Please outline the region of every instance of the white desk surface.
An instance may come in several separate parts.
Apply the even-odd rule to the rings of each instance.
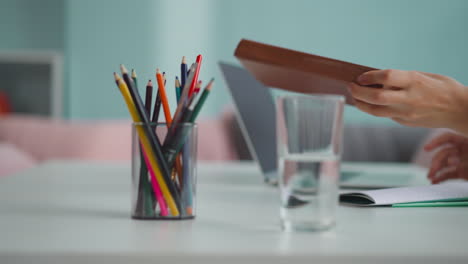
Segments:
[[[200,164],[198,172],[198,212],[195,220],[173,221],[153,221],[131,220],[130,215],[130,165],[55,161],[27,171],[0,179],[0,263],[205,263],[450,263],[468,263],[468,208],[370,208],[338,207],[337,228],[321,233],[284,233],[279,228],[279,197],[276,189],[263,184],[257,167],[252,163],[214,164]],[[381,170],[406,168],[392,165],[380,165]],[[421,170],[405,167],[423,176]]]

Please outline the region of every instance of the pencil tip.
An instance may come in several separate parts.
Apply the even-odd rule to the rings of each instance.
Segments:
[[[115,72],[113,72],[114,77],[117,82],[120,78],[120,76]]]
[[[151,80],[149,80],[147,86],[152,86],[152,84]]]
[[[184,55],[182,58],[182,64],[186,64],[186,58]]]
[[[120,69],[122,73],[123,74],[128,73],[128,72],[124,65],[122,64],[120,64]]]
[[[160,69],[158,67],[156,70],[157,75],[158,74],[160,74]]]
[[[135,78],[133,79],[137,78],[136,72],[133,68],[132,71],[132,78]]]
[[[178,80],[179,79],[178,76],[174,77]]]
[[[208,91],[211,91],[212,87],[213,87],[214,79],[213,77],[208,84],[205,89]]]

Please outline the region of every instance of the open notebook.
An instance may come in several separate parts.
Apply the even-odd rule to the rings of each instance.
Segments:
[[[364,206],[382,206],[405,207],[415,207],[446,206],[468,206],[468,182],[460,181],[454,181],[435,185],[419,186],[411,187],[393,188],[385,189],[343,193],[340,196],[340,203],[345,205]]]

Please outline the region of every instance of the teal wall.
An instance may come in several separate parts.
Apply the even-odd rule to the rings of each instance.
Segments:
[[[331,0],[313,1],[309,0],[281,1],[253,0],[240,0],[236,1],[219,1],[216,14],[217,36],[215,37],[218,57],[235,62],[231,54],[240,38],[248,38],[316,54],[380,68],[394,68],[425,71],[449,75],[458,79],[468,85],[467,63],[468,59],[468,35],[466,29],[468,22],[468,1],[402,0],[383,1],[367,0]],[[392,123],[385,119],[371,117],[352,108],[346,108],[345,120],[352,122]],[[218,105],[211,104],[213,111]],[[220,97],[225,94],[219,91]]]
[[[156,55],[159,46],[156,36],[156,17],[159,10],[154,0],[140,0],[130,4],[127,0],[82,0],[78,1],[68,0],[66,6],[66,56],[68,68],[67,86],[69,87],[69,114],[70,118],[92,119],[129,117],[123,100],[114,82],[112,73],[119,70],[119,65],[123,62],[129,69],[135,67],[140,78],[141,85],[150,78],[158,62]]]
[[[52,49],[64,51],[65,57],[67,117],[80,119],[115,118],[128,118],[128,113],[112,79],[112,72],[117,70],[120,62],[137,69],[142,83],[154,76],[155,67],[159,67],[168,73],[168,87],[172,88],[173,78],[177,74],[181,56],[186,55],[192,62],[199,52],[205,56],[200,78],[207,80],[214,76],[217,83],[202,113],[203,117],[214,117],[231,102],[216,63],[220,60],[238,63],[232,54],[238,42],[242,37],[379,68],[394,68],[426,71],[449,75],[468,85],[466,70],[468,39],[465,28],[468,23],[468,0],[395,0],[391,1],[361,0],[292,0],[288,1],[264,0],[198,0],[170,0],[162,1],[140,0],[131,2],[122,0],[1,0],[0,5],[0,49]],[[345,117],[348,122],[371,122],[390,124],[384,119],[378,119],[348,108]],[[170,100],[174,101],[173,90],[169,89]]]
[[[64,47],[64,0],[43,0],[39,1],[29,0],[0,0],[0,51],[11,50],[49,50],[62,51]]]

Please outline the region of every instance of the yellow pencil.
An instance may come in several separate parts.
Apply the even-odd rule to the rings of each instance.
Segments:
[[[136,128],[144,150],[148,154],[148,158],[152,167],[155,169],[155,177],[159,184],[162,192],[166,200],[171,211],[174,216],[179,216],[179,211],[171,194],[168,189],[167,185],[162,176],[160,168],[155,158],[155,154],[153,150],[150,146],[150,143],[144,130],[142,126],[137,126]],[[134,122],[138,123],[142,122],[138,114],[134,103],[132,99],[127,86],[118,74],[114,73],[115,78],[119,88],[126,103],[129,111]]]

